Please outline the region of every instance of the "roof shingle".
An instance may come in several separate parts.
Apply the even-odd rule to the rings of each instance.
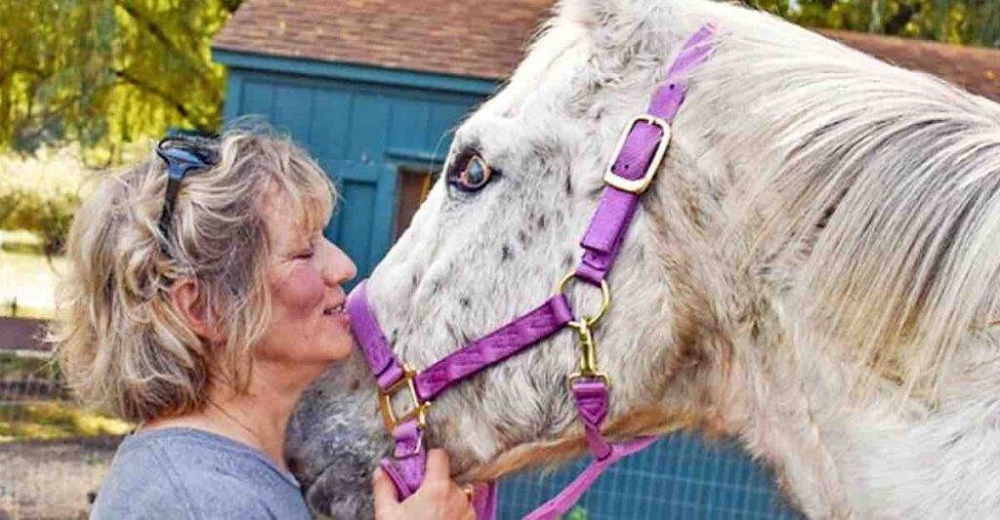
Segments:
[[[465,2],[451,2],[434,0],[246,0],[214,40],[214,48],[279,56],[381,66],[381,67],[493,79],[508,76],[523,56],[526,44],[552,4],[553,0],[480,0]]]
[[[438,0],[246,0],[230,21],[214,39],[214,48],[284,57],[291,57],[492,79],[507,77],[523,56],[526,44],[547,15],[555,0],[472,0],[464,2],[450,2]],[[842,31],[820,31],[832,38],[897,65],[938,75],[975,93],[1000,101],[1000,50],[964,47]]]
[[[1000,101],[1000,50],[984,48],[957,46],[928,41],[844,31],[824,30],[820,32],[847,45],[904,68],[923,71],[936,75],[965,88],[971,92]]]

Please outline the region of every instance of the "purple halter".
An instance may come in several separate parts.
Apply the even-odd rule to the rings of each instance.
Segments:
[[[669,70],[666,81],[655,94],[647,114],[634,118],[622,134],[614,161],[604,177],[607,186],[581,244],[584,251],[580,265],[562,280],[556,294],[537,308],[455,352],[422,371],[413,370],[396,358],[369,305],[364,281],[348,297],[347,308],[354,332],[380,390],[380,407],[387,429],[396,441],[393,457],[381,460],[380,465],[393,480],[400,500],[414,493],[423,480],[426,457],[423,433],[426,428],[426,410],[434,399],[449,387],[536,344],[567,327],[574,329],[580,341],[582,351],[580,370],[568,377],[588,444],[595,460],[563,491],[527,516],[527,520],[552,520],[568,511],[606,468],[621,458],[643,449],[655,441],[657,437],[645,437],[622,443],[610,443],[601,435],[601,427],[608,410],[609,378],[597,371],[593,330],[610,303],[609,288],[605,280],[632,221],[641,195],[652,181],[664,157],[671,136],[669,127],[684,99],[688,71],[706,60],[712,52],[711,39],[716,29],[708,23],[690,38]],[[576,278],[602,289],[603,305],[597,316],[574,320],[574,314],[564,294],[566,285]],[[478,519],[494,519],[496,514],[497,496],[495,483],[491,483],[473,496]],[[406,393],[411,409],[397,417],[392,406],[393,396]]]

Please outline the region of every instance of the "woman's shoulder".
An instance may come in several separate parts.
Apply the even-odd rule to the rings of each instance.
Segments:
[[[267,464],[256,460],[254,450],[210,433],[184,429],[147,431],[128,437],[119,448],[111,468],[111,472],[99,490],[92,518],[245,518],[252,519],[277,517],[273,507],[268,505],[267,498],[284,498],[285,506],[305,512],[305,506],[296,488],[268,474]]]

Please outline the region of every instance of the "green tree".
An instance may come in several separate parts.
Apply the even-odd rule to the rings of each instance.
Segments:
[[[158,136],[173,126],[212,132],[219,127],[224,90],[224,69],[210,61],[210,37],[222,27],[243,0],[0,0],[0,113],[0,151],[32,152],[42,145],[76,141],[80,142],[92,166],[119,162],[123,145],[143,136]]]
[[[860,31],[934,40],[951,43],[992,47],[1000,47],[1000,0],[744,0],[748,4],[806,26]]]

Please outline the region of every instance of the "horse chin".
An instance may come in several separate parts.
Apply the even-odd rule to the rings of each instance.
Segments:
[[[307,503],[313,512],[335,520],[370,519],[374,517],[370,471],[358,469],[367,467],[367,461],[345,460],[337,459],[328,465],[308,488],[305,495]]]
[[[368,376],[359,370],[360,366],[345,364],[334,368],[305,393],[289,424],[285,454],[291,470],[302,485],[308,504],[314,514],[337,519],[373,518],[371,477],[376,461],[387,453],[391,446],[381,433],[381,421],[371,412],[374,407],[374,394],[363,391],[363,380]]]

